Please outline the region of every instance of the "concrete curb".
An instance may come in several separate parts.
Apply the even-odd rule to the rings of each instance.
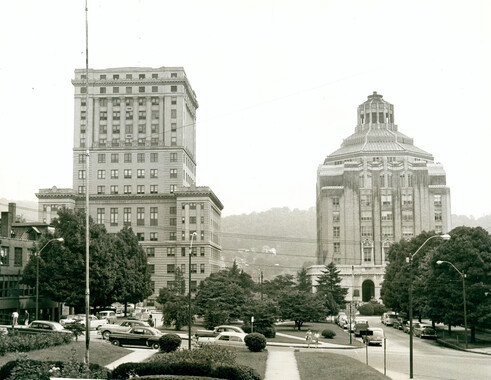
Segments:
[[[486,355],[490,355],[491,357],[491,352],[485,351],[483,351],[479,349],[466,349],[448,342],[438,339],[437,338],[437,343],[443,346],[457,350],[466,352],[479,354]]]

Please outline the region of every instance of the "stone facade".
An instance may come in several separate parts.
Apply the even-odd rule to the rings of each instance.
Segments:
[[[404,239],[410,239],[423,231],[433,231],[446,234],[451,228],[450,191],[446,184],[446,175],[442,165],[435,162],[433,156],[413,145],[413,140],[399,132],[394,120],[394,106],[383,99],[381,95],[375,92],[358,108],[356,132],[344,140],[340,149],[329,155],[318,169],[316,197],[317,217],[317,265],[310,268],[309,272],[313,278],[313,283],[325,264],[335,262],[343,279],[342,286],[350,289],[347,299],[366,301],[380,298],[380,288],[387,259],[386,254],[391,243]]]

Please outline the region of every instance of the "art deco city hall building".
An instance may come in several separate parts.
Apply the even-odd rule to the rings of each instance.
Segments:
[[[319,166],[317,174],[316,206],[317,210],[317,265],[310,268],[310,274],[315,278],[327,263],[333,262],[341,272],[343,287],[350,289],[347,298],[366,302],[371,298],[379,299],[389,245],[401,239],[410,239],[423,231],[447,232],[451,229],[450,192],[446,184],[446,175],[442,165],[435,162],[432,155],[415,146],[412,139],[399,132],[394,120],[394,106],[383,99],[382,95],[375,92],[366,101],[358,107],[356,132],[345,139],[339,149],[327,156],[323,164]]]
[[[222,268],[220,231],[222,204],[209,187],[196,187],[196,111],[199,103],[182,67],[162,67],[158,68],[119,68],[88,71],[89,86],[87,91],[85,69],[77,69],[73,80],[75,109],[73,153],[73,189],[40,189],[38,195],[40,220],[50,223],[60,207],[85,209],[85,192],[89,192],[89,212],[96,223],[105,225],[108,232],[117,232],[125,226],[131,226],[146,251],[154,285],[154,299],[158,294],[158,290],[174,280],[177,267],[188,274],[188,252],[193,234],[193,257],[191,269],[194,280],[191,284],[191,290],[203,279]],[[89,154],[89,171],[87,171],[87,150]]]

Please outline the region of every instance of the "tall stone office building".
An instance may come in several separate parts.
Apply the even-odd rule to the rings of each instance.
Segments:
[[[191,290],[195,289],[199,281],[224,267],[221,252],[221,212],[224,206],[210,188],[196,186],[196,122],[197,98],[182,67],[140,68],[89,69],[89,85],[87,94],[85,69],[77,69],[72,83],[74,87],[73,189],[39,189],[39,220],[49,223],[57,214],[58,208],[85,209],[85,192],[89,191],[89,213],[96,223],[105,225],[108,232],[117,232],[124,226],[131,226],[146,251],[154,285],[154,293],[149,300],[155,299],[159,290],[175,279],[175,272],[178,267],[186,274],[186,286],[188,286],[188,252],[193,234],[191,274]]]
[[[333,262],[341,272],[342,286],[350,289],[346,300],[367,301],[372,298],[379,299],[389,245],[401,239],[410,239],[423,231],[448,232],[451,228],[450,191],[446,184],[446,176],[443,166],[435,161],[432,155],[415,146],[411,138],[399,132],[394,117],[394,106],[383,99],[382,95],[375,92],[366,101],[358,107],[355,133],[345,139],[339,149],[327,156],[317,172],[316,206],[317,212],[317,265],[308,268],[314,283],[326,264]]]

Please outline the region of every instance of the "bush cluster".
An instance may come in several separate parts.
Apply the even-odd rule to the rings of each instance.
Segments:
[[[80,363],[75,361],[66,362],[58,361],[42,361],[32,360],[25,358],[9,361],[0,370],[0,380],[8,379],[11,380],[48,380],[54,377],[81,378],[88,378],[107,379],[110,371],[96,364],[90,364],[88,368],[84,363]]]
[[[275,338],[276,334],[276,329],[272,326],[270,326],[254,325],[254,332],[259,333],[263,335],[267,338]],[[251,333],[251,326],[249,325],[243,325],[242,328],[245,333]]]
[[[366,316],[377,315],[381,315],[386,311],[386,307],[383,305],[375,301],[371,301],[369,302],[364,304],[358,307],[358,311],[359,311],[361,315]]]
[[[235,365],[227,365],[213,366],[208,364],[195,362],[184,362],[168,363],[153,361],[155,362],[133,363],[126,363],[122,364],[113,370],[110,376],[111,379],[128,379],[133,376],[137,375],[138,377],[156,375],[162,375],[166,374],[170,375],[197,376],[205,376],[223,379],[236,380],[261,380],[260,376],[252,369],[248,367]]]
[[[180,347],[182,341],[181,337],[176,334],[166,334],[159,338],[159,342],[160,350],[167,353],[175,351]]]
[[[2,356],[9,352],[26,352],[69,343],[72,341],[72,335],[65,333],[28,334],[9,334],[7,335],[0,335],[0,356]]]
[[[259,333],[251,333],[247,335],[246,335],[244,339],[246,345],[249,350],[253,352],[259,352],[265,348],[266,346],[266,340],[265,336]]]
[[[331,339],[335,337],[336,335],[336,333],[332,330],[328,329],[324,329],[321,333],[324,338],[328,338]]]
[[[161,353],[153,356],[148,361],[156,361],[168,363],[189,362],[196,362],[208,364],[213,366],[224,365],[235,365],[237,355],[235,350],[230,350],[225,347],[213,344],[205,344],[196,349],[177,351],[165,354]]]

